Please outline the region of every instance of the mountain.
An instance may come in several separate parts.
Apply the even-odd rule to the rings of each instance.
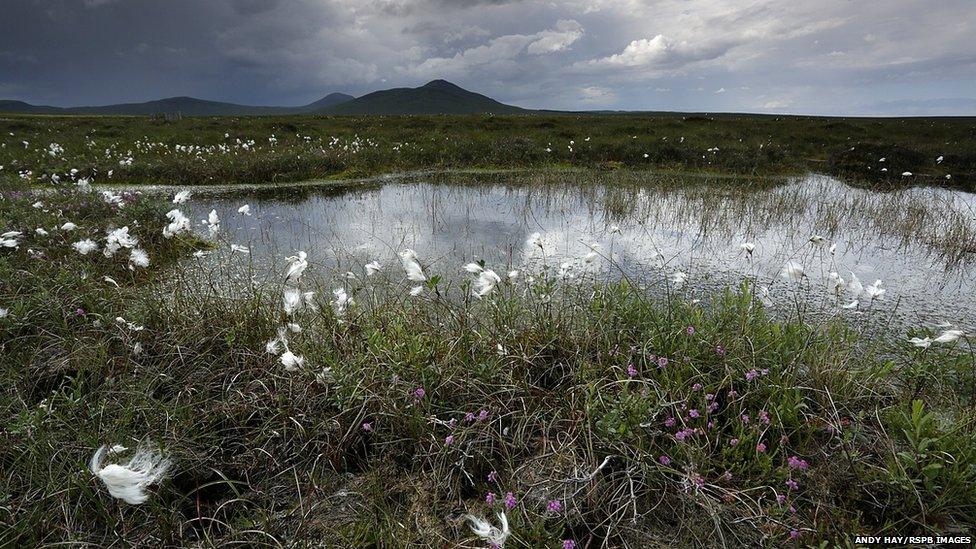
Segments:
[[[0,100],[0,112],[5,113],[38,114],[66,114],[65,109],[59,107],[43,106],[37,106],[29,104],[25,102],[13,100]]]
[[[483,95],[471,92],[444,80],[435,80],[417,88],[397,88],[373,92],[353,100],[325,109],[322,113],[345,115],[397,115],[410,114],[417,115],[440,114],[478,114],[482,113],[505,114],[513,114],[529,112],[523,109],[501,103]]]
[[[305,112],[317,112],[339,104],[354,100],[354,96],[342,93],[332,93],[319,100],[300,108]]]
[[[161,113],[180,113],[187,116],[231,116],[309,114],[360,115],[443,114],[479,114],[483,113],[506,114],[526,113],[530,111],[501,103],[483,95],[471,92],[444,80],[435,80],[417,88],[397,88],[373,92],[358,98],[343,93],[332,93],[313,103],[297,107],[252,106],[204,100],[188,97],[175,97],[140,103],[131,103],[100,106],[68,107],[35,106],[21,101],[0,100],[0,112],[30,114],[151,115]]]
[[[130,103],[99,106],[72,107],[68,108],[32,105],[21,101],[0,100],[0,112],[5,113],[32,114],[55,114],[70,115],[74,114],[147,116],[162,113],[180,113],[186,116],[253,116],[315,113],[353,99],[353,96],[339,93],[333,93],[317,101],[304,106],[292,107],[254,106],[204,100],[188,97],[175,97],[139,103]]]

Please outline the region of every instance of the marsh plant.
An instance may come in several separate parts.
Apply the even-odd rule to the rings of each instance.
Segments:
[[[965,532],[976,520],[976,385],[968,334],[918,330],[867,338],[839,316],[771,315],[754,279],[692,300],[696,278],[672,269],[607,281],[587,274],[600,255],[585,254],[571,266],[546,261],[527,267],[470,262],[449,267],[429,262],[422,250],[402,249],[399,262],[366,261],[345,273],[316,273],[316,250],[297,250],[277,263],[272,283],[258,283],[248,245],[222,240],[222,218],[193,212],[190,192],[161,200],[134,193],[99,193],[74,185],[58,192],[4,191],[0,200],[0,361],[3,426],[0,540],[3,544],[194,545],[454,546],[559,547],[798,544],[845,539],[850,532],[897,533]],[[783,265],[779,291],[809,292],[811,273],[798,263]],[[220,260],[249,276],[200,278],[207,254],[235,247]],[[857,287],[860,299],[883,299],[883,284]],[[547,253],[544,235],[529,235],[526,245]],[[645,291],[644,282],[665,285],[664,294]]]

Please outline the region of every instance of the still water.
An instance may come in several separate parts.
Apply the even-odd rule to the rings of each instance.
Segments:
[[[749,278],[769,288],[772,300],[790,304],[800,294],[818,301],[820,309],[850,316],[886,314],[907,325],[939,326],[948,323],[971,331],[976,320],[976,195],[942,189],[919,188],[884,194],[853,188],[831,178],[813,175],[750,191],[728,184],[700,181],[685,185],[645,183],[523,181],[517,178],[456,182],[416,177],[351,188],[315,187],[268,192],[198,194],[192,211],[198,220],[213,208],[220,215],[222,248],[209,261],[231,257],[270,277],[281,275],[284,257],[304,249],[316,276],[337,281],[348,270],[363,279],[363,264],[377,259],[389,278],[403,279],[397,253],[407,247],[416,251],[427,272],[449,279],[463,279],[462,264],[479,260],[500,273],[515,269],[528,273],[546,271],[571,280],[629,278],[649,282],[669,280],[678,270],[688,275],[681,291],[693,297]],[[834,297],[827,284],[828,273],[836,272],[848,282],[856,275],[866,287],[880,278],[887,293],[876,302],[862,295],[857,309],[839,309],[855,299],[846,289]],[[779,274],[787,261],[799,262],[807,275],[800,281],[788,281]],[[250,255],[229,253],[231,243],[250,247]],[[540,234],[542,246],[526,243],[532,233]],[[756,244],[752,255],[740,247],[745,241]],[[251,216],[237,213],[242,204],[250,204]]]

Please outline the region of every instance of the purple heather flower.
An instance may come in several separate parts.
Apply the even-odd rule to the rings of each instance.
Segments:
[[[788,459],[788,464],[790,468],[795,469],[806,470],[809,466],[808,462],[802,459],[795,456],[790,456]]]
[[[786,495],[784,494],[779,494],[776,496],[776,500],[779,505],[783,505],[785,503],[786,499]]]
[[[448,427],[452,429],[454,429],[455,428],[457,424],[457,420],[454,418],[452,418],[448,423]]]
[[[368,422],[364,422],[362,425],[362,430],[368,432],[372,432],[373,430],[372,424]]]
[[[426,393],[425,389],[422,387],[418,387],[418,388],[414,390],[413,394],[414,398],[418,400],[424,398],[424,397]]]
[[[791,540],[795,540],[799,538],[800,536],[800,532],[796,529],[791,529],[789,536]]]
[[[576,549],[577,546],[575,541],[571,539],[565,539],[567,540],[563,540],[563,549]]]
[[[686,330],[687,334],[690,335],[694,335],[696,330],[694,326],[690,325],[689,325]]]
[[[793,479],[789,479],[784,483],[792,490],[797,490],[799,486],[798,482]]]
[[[697,418],[701,415],[697,409],[692,409],[690,410],[689,410],[688,414],[690,418]]]
[[[454,435],[448,435],[445,439],[445,445],[448,446],[452,445],[455,439]]]
[[[739,439],[735,438],[734,438],[729,441],[729,445],[731,446],[735,446],[739,443]]]
[[[733,390],[730,390],[728,393],[727,397],[731,400],[732,399],[734,399],[739,396],[738,395],[737,391]]]
[[[671,463],[671,458],[666,455],[661,455],[659,458],[659,462],[663,465],[668,467]]]
[[[692,390],[694,391],[698,391],[702,389],[702,385],[700,383],[696,383],[692,386]]]
[[[668,417],[664,422],[665,427],[670,428],[675,426],[676,422],[675,418],[673,417]]]
[[[562,504],[560,500],[550,500],[547,505],[547,511],[552,512],[560,512],[562,509]]]
[[[716,353],[723,356],[725,355],[726,351],[725,347],[721,345],[717,345],[715,349]]]
[[[628,377],[632,378],[636,377],[638,373],[636,369],[633,364],[628,364],[627,371],[627,373]]]
[[[485,409],[481,409],[478,415],[478,419],[482,421],[488,418],[489,412]]]
[[[470,423],[475,421],[475,415],[471,412],[467,412],[465,415],[465,421]]]
[[[707,401],[709,402],[715,399],[715,395],[711,393],[709,393],[705,395],[706,402]]]
[[[657,363],[658,361],[658,367],[660,368],[664,368],[668,365],[669,361],[667,357],[659,357]]]
[[[765,452],[767,448],[765,444],[766,443],[761,442],[756,445],[756,451],[759,453],[763,453]]]
[[[765,410],[761,410],[759,413],[759,418],[763,423],[768,425],[771,421],[769,415]]]
[[[493,505],[495,501],[496,497],[494,493],[490,491],[486,494],[485,500],[486,504],[491,505]]]
[[[750,421],[750,416],[746,414],[742,414],[740,417],[742,423],[744,424],[748,424]]]
[[[747,381],[751,381],[760,375],[759,374],[755,369],[751,370],[745,374],[745,378]]]
[[[517,506],[517,501],[515,497],[512,492],[507,492],[505,496],[505,505],[507,509],[512,509]]]
[[[488,482],[492,483],[497,482],[498,478],[498,475],[496,471],[491,471],[487,476],[487,478]]]

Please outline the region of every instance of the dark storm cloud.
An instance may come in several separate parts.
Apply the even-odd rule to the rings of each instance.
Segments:
[[[96,104],[184,95],[256,104],[302,104],[334,91],[360,93],[400,85],[417,85],[434,78],[448,78],[461,85],[526,107],[784,111],[820,113],[893,112],[900,108],[943,110],[972,104],[976,67],[976,49],[969,38],[976,29],[970,0],[947,0],[934,4],[897,0],[874,4],[834,0],[806,3],[789,0],[764,0],[748,3],[730,0],[4,0],[0,26],[0,96],[61,105]]]

